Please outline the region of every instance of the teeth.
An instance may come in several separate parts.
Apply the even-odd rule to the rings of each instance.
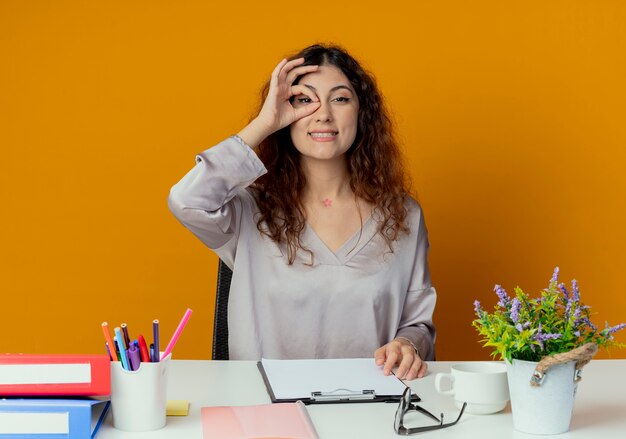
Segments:
[[[334,137],[337,133],[335,132],[331,133],[328,132],[324,133],[311,133],[309,134],[313,137],[321,138],[326,137]]]

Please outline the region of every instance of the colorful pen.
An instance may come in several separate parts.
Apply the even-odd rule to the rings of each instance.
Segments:
[[[120,357],[122,365],[125,370],[130,370],[129,363],[128,365],[127,353],[124,345],[123,336],[119,327],[114,328],[115,335],[116,334],[114,338],[116,339],[120,352]]]
[[[159,338],[159,321],[160,320],[156,319],[153,322],[153,326],[154,348],[152,361],[155,362],[159,362],[160,360]]]
[[[161,357],[162,359],[168,356],[172,351],[175,345],[186,325],[192,313],[192,310],[188,308],[185,313],[166,348]]]
[[[142,334],[141,336],[141,333],[138,337],[138,341],[141,360],[143,362],[150,362],[150,358],[146,342]]]
[[[120,353],[118,344],[117,339],[118,338],[114,337],[114,344],[117,357],[118,358],[120,358]]]
[[[110,333],[108,329],[108,325],[107,321],[102,323],[102,328],[106,342],[107,342],[110,349],[110,356],[112,357],[113,361],[118,361],[118,358],[114,348],[115,347],[111,338],[111,337]]]
[[[124,338],[125,347],[128,349],[130,346],[130,339],[128,331],[127,324],[125,323],[123,323],[120,325]]]
[[[131,370],[134,371],[138,370],[140,366],[140,357],[139,350],[134,343],[130,343],[129,349],[128,350],[128,354]]]

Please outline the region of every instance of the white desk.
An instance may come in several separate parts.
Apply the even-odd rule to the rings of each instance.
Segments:
[[[445,438],[494,438],[501,439],[512,438],[527,439],[535,437],[550,438],[610,439],[626,437],[626,360],[594,360],[583,369],[583,379],[579,385],[570,432],[555,436],[533,436],[513,430],[510,404],[503,412],[492,415],[465,415],[457,425],[446,429],[416,435],[412,437]],[[189,417],[168,417],[166,427],[157,431],[145,433],[128,433],[114,429],[109,414],[96,439],[191,438],[202,438],[200,408],[204,406],[221,405],[246,405],[266,403],[270,401],[255,362],[217,361],[198,361],[174,360],[171,364],[168,386],[168,399],[185,399],[191,402]],[[308,405],[308,410],[321,439],[372,439],[401,438],[393,432],[393,420],[397,405],[388,403],[359,403],[353,404]],[[428,377],[408,382],[422,399],[421,405],[435,413],[444,412],[449,422],[458,411],[450,398],[437,394],[434,388],[434,375],[438,372],[448,372],[450,365],[457,362],[431,362]]]

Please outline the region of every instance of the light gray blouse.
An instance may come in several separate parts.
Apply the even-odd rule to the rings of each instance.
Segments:
[[[416,345],[422,359],[432,359],[435,333],[432,317],[437,295],[431,284],[427,260],[428,244],[427,233],[420,207],[412,198],[407,201],[409,234],[404,234],[394,243],[393,254],[377,230],[376,213],[364,223],[362,233],[358,232],[333,254],[310,226],[306,226],[301,237],[303,245],[314,252],[313,265],[309,253],[300,250],[293,265],[288,265],[286,244],[277,244],[257,229],[258,208],[248,186],[267,171],[252,149],[231,137],[198,155],[195,166],[170,191],[169,206],[174,215],[233,270],[228,309],[229,335],[229,357],[234,360],[325,358],[372,357],[375,350],[399,336],[408,338]]]

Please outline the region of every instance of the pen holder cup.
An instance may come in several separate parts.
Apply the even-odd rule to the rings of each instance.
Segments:
[[[111,361],[111,406],[113,417],[113,426],[120,430],[137,432],[158,430],[166,425],[167,384],[168,368],[171,355],[169,355],[162,360],[154,363],[150,362],[142,363],[137,371],[124,370],[120,362]]]

